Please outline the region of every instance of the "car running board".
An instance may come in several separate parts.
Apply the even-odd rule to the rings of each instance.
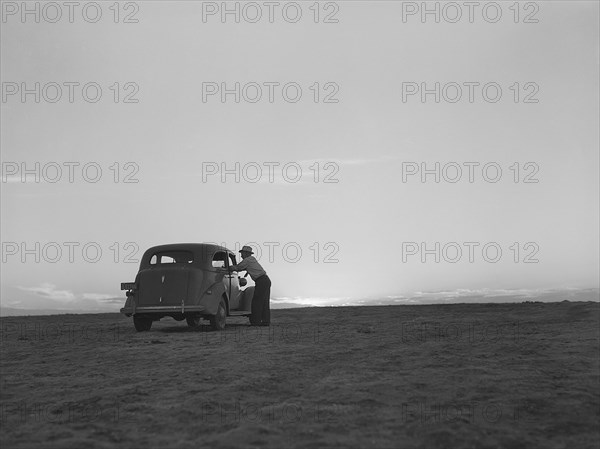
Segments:
[[[230,311],[229,316],[249,316],[251,315],[251,311]]]

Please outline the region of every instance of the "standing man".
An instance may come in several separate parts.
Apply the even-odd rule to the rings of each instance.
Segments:
[[[270,326],[270,295],[271,281],[266,272],[253,255],[252,247],[245,245],[239,252],[241,253],[242,261],[236,265],[230,266],[228,271],[246,271],[255,283],[255,288],[251,306],[251,314],[250,321],[253,326]]]

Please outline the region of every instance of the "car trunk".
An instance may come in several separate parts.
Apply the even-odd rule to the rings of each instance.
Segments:
[[[138,305],[143,307],[148,306],[156,307],[161,306],[181,306],[183,301],[187,301],[189,270],[185,267],[161,267],[159,268],[154,268],[140,272],[140,284],[138,301]]]

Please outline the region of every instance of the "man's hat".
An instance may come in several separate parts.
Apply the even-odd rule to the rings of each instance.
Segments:
[[[239,251],[240,253],[245,252],[252,254],[253,254],[252,248],[250,246],[244,245],[240,251]]]

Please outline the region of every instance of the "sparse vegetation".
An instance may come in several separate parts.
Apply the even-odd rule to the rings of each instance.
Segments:
[[[525,303],[517,304],[474,304],[321,308],[274,310],[272,327],[248,327],[244,318],[232,318],[223,332],[214,332],[207,325],[193,329],[169,320],[154,323],[150,331],[137,333],[128,318],[115,314],[21,317],[2,318],[0,373],[2,418],[0,446],[4,448],[229,448],[233,447],[296,448],[430,448],[597,448],[599,441],[598,341],[599,327],[599,303]]]

